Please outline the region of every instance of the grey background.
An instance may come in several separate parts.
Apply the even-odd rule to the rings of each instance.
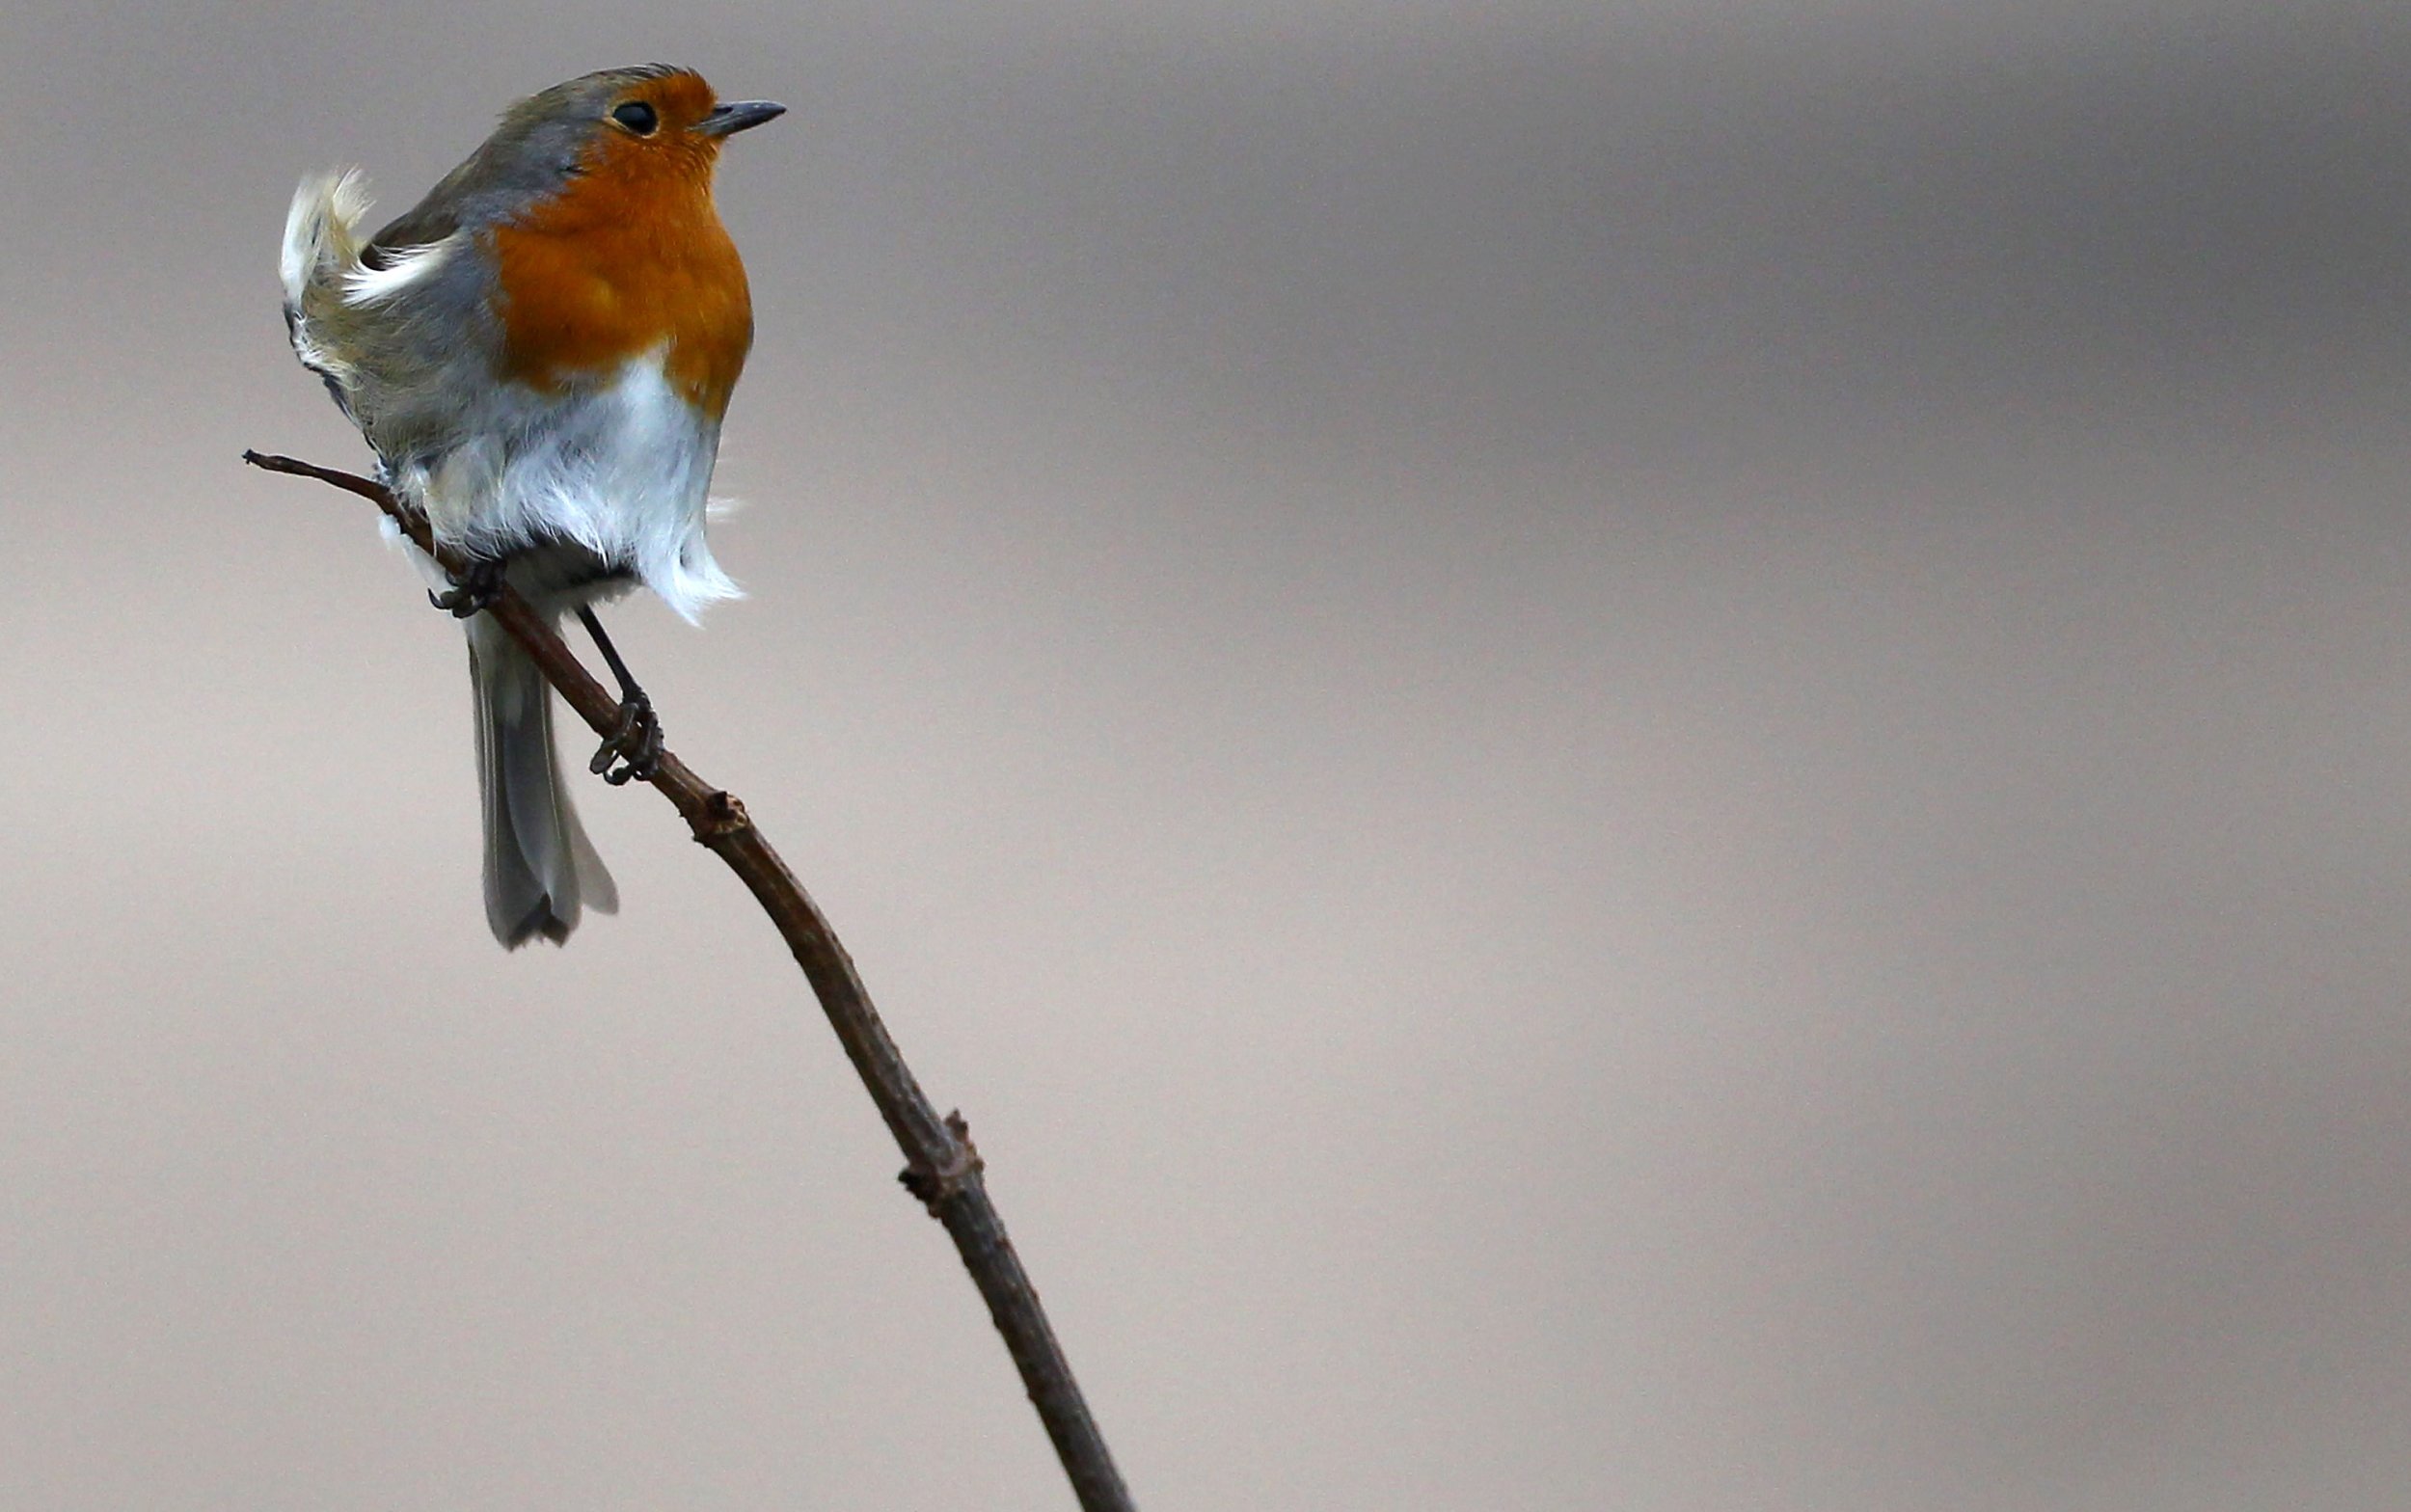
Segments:
[[[648,603],[615,618],[685,756],[745,797],[830,910],[935,1096],[970,1113],[1003,1205],[1143,1501],[1151,1508],[2390,1508],[2411,1474],[2411,578],[2403,516],[2411,14],[2398,4],[1358,4],[75,6],[15,0],[0,15],[0,1504],[21,1508],[1058,1507],[1067,1500],[999,1348],[767,927],[649,794],[586,786],[581,801],[627,900],[563,952],[498,953],[480,924],[463,654],[355,501],[235,465],[246,445],[356,466],[363,448],[283,346],[272,270],[284,202],[302,173],[356,161],[397,211],[475,143],[507,99],[590,68],[668,58],[794,113],[732,148],[721,202],[753,273],[761,333],[723,449],[718,554],[753,594],[692,632]]]

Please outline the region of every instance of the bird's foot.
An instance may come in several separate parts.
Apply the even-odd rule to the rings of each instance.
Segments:
[[[614,729],[603,742],[589,764],[589,770],[615,786],[638,779],[650,781],[655,774],[664,749],[662,731],[648,695],[631,685],[619,706],[619,717]]]
[[[504,564],[499,559],[479,558],[472,562],[467,572],[453,579],[453,587],[441,594],[429,591],[430,605],[460,619],[467,619],[491,607],[502,591]]]

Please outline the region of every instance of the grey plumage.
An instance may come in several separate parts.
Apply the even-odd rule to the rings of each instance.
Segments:
[[[610,914],[617,909],[616,889],[563,790],[553,735],[550,688],[532,658],[491,619],[480,615],[467,624],[477,729],[477,763],[484,816],[484,895],[489,923],[498,939],[512,949],[539,936],[559,944],[574,930],[583,907]]]

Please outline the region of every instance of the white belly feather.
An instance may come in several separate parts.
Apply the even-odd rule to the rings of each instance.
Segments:
[[[674,391],[664,375],[664,353],[657,351],[629,362],[614,380],[564,396],[508,384],[500,388],[468,427],[468,438],[423,464],[404,467],[394,483],[423,506],[439,537],[482,555],[501,555],[547,539],[570,539],[612,565],[625,566],[690,622],[709,603],[742,594],[713,559],[704,531],[719,426]]]

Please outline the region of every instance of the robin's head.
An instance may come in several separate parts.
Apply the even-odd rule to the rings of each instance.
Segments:
[[[784,114],[784,106],[765,101],[720,102],[701,75],[681,67],[654,65],[594,72],[548,89],[510,107],[489,148],[527,165],[524,170],[606,177],[674,176],[709,178],[724,139]]]
[[[702,77],[689,69],[654,66],[594,74],[570,86],[569,110],[594,112],[599,122],[586,166],[594,173],[664,167],[708,175],[724,139],[781,115],[785,107],[765,101],[720,102]]]

